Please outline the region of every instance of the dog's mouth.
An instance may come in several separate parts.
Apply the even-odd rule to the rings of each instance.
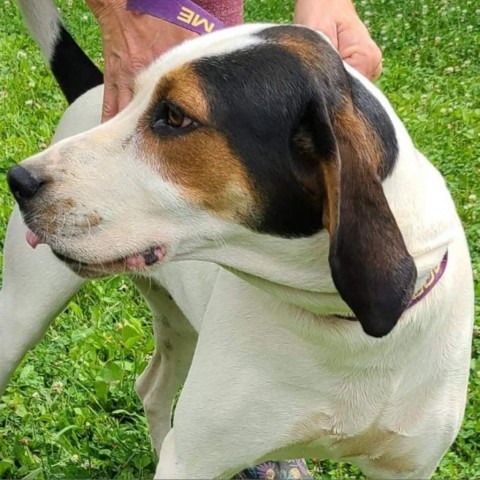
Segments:
[[[87,263],[68,256],[61,252],[55,250],[55,248],[51,248],[56,257],[68,265],[73,271],[81,276],[88,278],[94,278],[103,277],[114,274],[125,273],[139,273],[146,270],[150,267],[163,260],[166,255],[166,248],[162,245],[157,245],[132,255],[124,256],[114,259],[110,259],[104,262]],[[39,244],[46,243],[41,238],[30,230],[27,230],[26,237],[27,242],[34,250]]]

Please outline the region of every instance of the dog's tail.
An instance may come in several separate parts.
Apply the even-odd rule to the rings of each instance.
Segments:
[[[68,102],[71,103],[87,91],[94,87],[103,83],[103,74],[76,43],[63,25],[61,17],[53,1],[49,0],[17,0],[27,25],[32,35],[39,45],[43,54],[63,92]]]

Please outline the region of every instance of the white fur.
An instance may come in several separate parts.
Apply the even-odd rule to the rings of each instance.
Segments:
[[[148,102],[160,75],[201,55],[215,55],[259,42],[250,34],[261,27],[244,26],[214,34],[184,44],[155,62],[140,78],[135,99],[118,117],[88,132],[60,140],[93,126],[99,120],[101,89],[92,90],[70,107],[60,125],[56,145],[22,164],[33,169],[47,168],[61,188],[52,194],[55,199],[73,191],[83,214],[97,209],[104,219],[104,228],[65,242],[59,237],[51,240],[57,249],[88,262],[134,253],[159,240],[166,245],[168,262],[149,271],[148,278],[136,280],[155,317],[156,350],[153,359],[138,382],[155,448],[160,454],[156,478],[223,478],[259,461],[309,456],[351,460],[372,478],[429,478],[457,434],[463,414],[468,374],[473,313],[473,292],[469,256],[463,231],[442,177],[416,149],[382,93],[357,74],[358,79],[378,98],[390,116],[396,130],[400,148],[399,159],[391,176],[384,183],[385,194],[419,272],[419,286],[448,249],[449,259],[445,275],[426,298],[405,313],[390,334],[378,340],[364,334],[359,323],[336,319],[328,315],[349,310],[333,286],[327,261],[328,237],[322,233],[309,239],[289,240],[260,235],[217,218],[186,203],[179,189],[138,159],[139,145],[133,140],[125,146]],[[23,239],[25,229],[15,209],[10,225],[5,250],[4,287],[0,295],[0,387],[4,384],[28,348],[38,341],[53,317],[83,282],[56,260],[46,246],[28,250]],[[174,428],[170,430],[169,415],[172,398],[180,384],[185,383],[177,407]],[[56,171],[55,164],[68,163],[68,172]],[[29,308],[14,299],[32,297]],[[174,348],[167,352],[164,340],[168,339]],[[81,176],[86,169],[96,175]]]
[[[22,12],[25,21],[32,35],[39,45],[45,59],[50,62],[54,51],[54,47],[60,31],[61,19],[59,12],[54,3],[50,0],[16,0]]]

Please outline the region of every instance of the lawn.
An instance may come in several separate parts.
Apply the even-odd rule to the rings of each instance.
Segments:
[[[78,294],[48,332],[43,342],[29,354],[17,371],[0,403],[0,478],[129,478],[152,477],[155,464],[140,403],[133,389],[134,380],[146,365],[153,346],[149,313],[128,279],[116,278],[91,283]],[[379,83],[391,100],[419,147],[446,176],[467,233],[472,256],[477,294],[479,298],[480,249],[480,5],[476,0],[360,0],[356,6],[384,53],[384,72]],[[0,160],[0,242],[2,246],[7,222],[13,205],[5,180],[7,170],[17,162],[45,147],[66,104],[49,71],[44,65],[38,50],[27,34],[13,1],[0,0],[4,9],[0,19],[0,138],[2,153]],[[435,478],[480,478],[480,327],[475,336],[468,407],[462,430],[455,444],[444,458]],[[98,28],[81,0],[60,0],[59,4],[70,29],[78,41],[98,64],[102,63]],[[293,0],[248,0],[246,7],[247,20],[290,22]],[[356,478],[359,472],[347,465],[312,460],[310,464],[318,478]],[[476,318],[480,326],[480,303],[477,299]]]

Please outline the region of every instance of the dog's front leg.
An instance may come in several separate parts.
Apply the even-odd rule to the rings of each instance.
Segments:
[[[308,382],[308,372],[313,370],[315,355],[300,355],[305,348],[313,348],[299,341],[287,330],[280,327],[277,320],[279,314],[288,314],[289,306],[281,304],[270,296],[225,272],[219,275],[204,316],[194,357],[176,409],[173,429],[168,434],[162,446],[155,478],[182,479],[228,478],[245,468],[269,460],[295,458],[304,451],[296,448],[303,438],[295,434],[295,426],[301,423],[312,402],[311,396],[299,396],[298,386]]]
[[[166,290],[156,282],[142,279],[136,279],[135,284],[145,298],[153,313],[153,327],[155,339],[155,350],[148,365],[136,382],[136,390],[143,404],[153,446],[158,456],[164,439],[171,427],[171,415],[173,400],[179,389],[183,385],[190,366],[197,339],[197,334]]]
[[[48,247],[41,245],[34,250],[28,245],[25,238],[26,229],[17,206],[15,207],[8,226],[4,252],[3,286],[0,292],[0,395],[3,391],[12,373],[28,350],[40,341],[51,321],[55,318],[78,289],[83,285],[84,281],[73,273],[54,256]]]

